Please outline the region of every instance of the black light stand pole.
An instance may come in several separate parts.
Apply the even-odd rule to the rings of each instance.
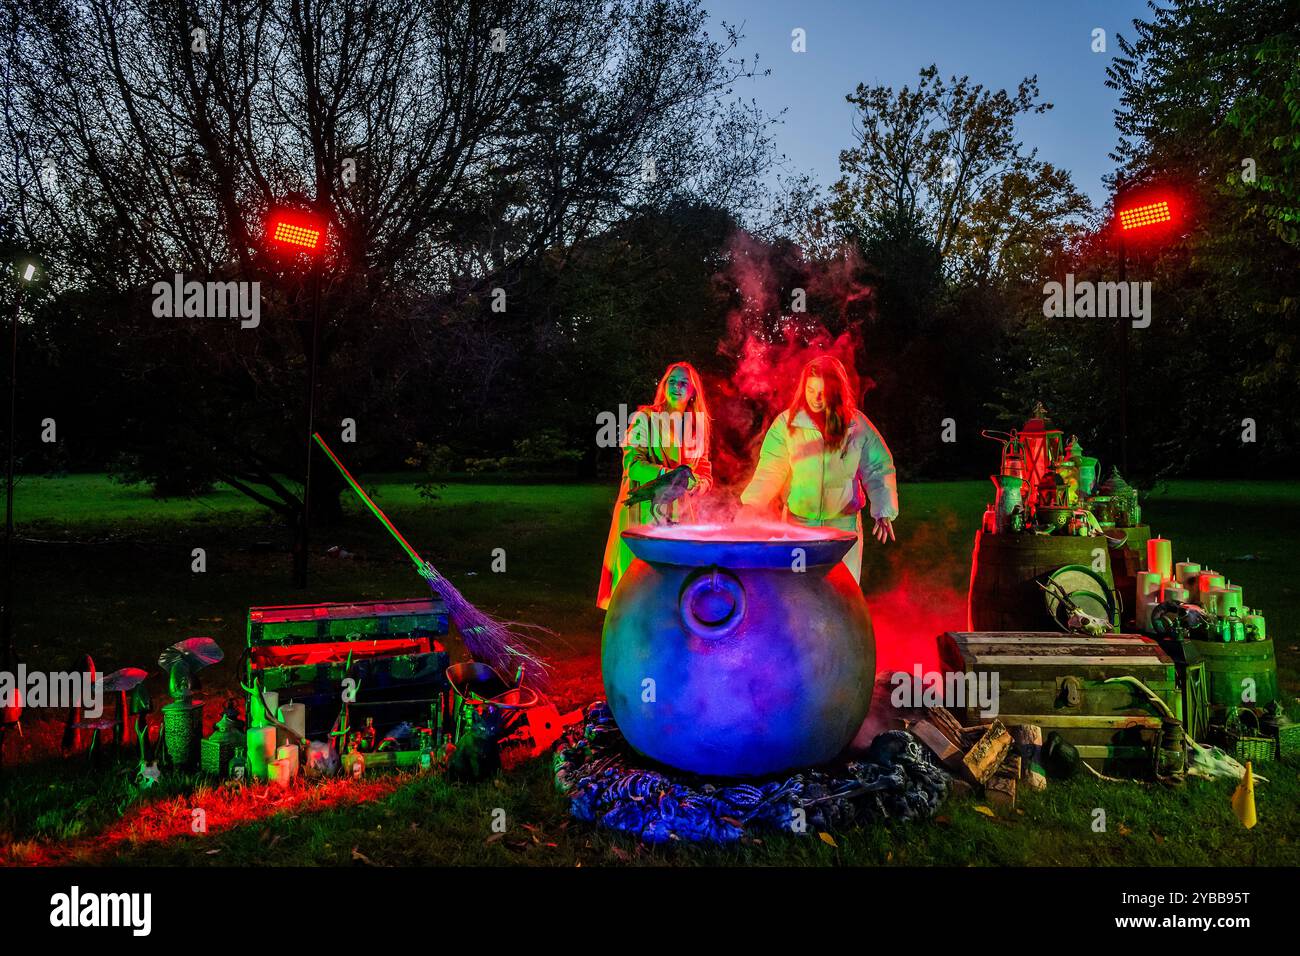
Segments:
[[[1129,393],[1130,339],[1131,318],[1121,316],[1122,328],[1120,366],[1120,396],[1121,470],[1127,477],[1129,473]],[[1119,280],[1122,288],[1126,288],[1126,250],[1122,229],[1118,232]]]
[[[321,268],[317,259],[313,259],[312,274],[312,310],[309,340],[309,379],[306,409],[306,453],[303,489],[303,501],[295,576],[296,587],[307,588],[310,533],[310,509],[312,474],[314,419],[316,402],[320,315],[321,283]]]
[[[17,390],[16,385],[19,317],[23,296],[23,287],[20,281],[18,286],[11,321],[10,337],[11,357],[9,380],[5,537],[5,567],[3,609],[0,615],[0,641],[3,657],[0,663],[5,669],[14,665],[13,587],[14,569],[13,546],[14,530],[13,511],[15,464],[15,435]]]

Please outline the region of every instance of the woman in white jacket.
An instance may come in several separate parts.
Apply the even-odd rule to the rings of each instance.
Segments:
[[[899,514],[894,462],[886,443],[869,419],[857,408],[845,368],[838,359],[824,355],[806,364],[790,407],[776,418],[765,435],[755,473],[740,498],[747,511],[760,512],[782,503],[787,521],[808,526],[828,526],[857,532],[858,542],[844,559],[855,579],[860,581],[863,532],[861,512],[868,504],[875,537],[882,542],[895,540],[892,522]]]

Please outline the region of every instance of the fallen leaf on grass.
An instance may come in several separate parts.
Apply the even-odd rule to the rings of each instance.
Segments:
[[[826,832],[822,831],[818,835],[822,841],[832,847],[838,848],[838,846],[832,835]]]
[[[484,844],[487,845],[503,840],[505,835],[504,833],[495,833],[485,839]]]
[[[353,847],[351,853],[351,858],[355,861],[359,861],[371,866],[375,865],[372,860],[368,858],[365,854],[361,853],[357,847]]]
[[[991,818],[997,817],[994,811],[988,807],[983,805],[976,805],[974,808],[975,811]]]

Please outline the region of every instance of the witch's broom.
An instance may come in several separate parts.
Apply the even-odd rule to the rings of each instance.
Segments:
[[[452,584],[418,554],[348,471],[319,434],[314,432],[313,438],[333,463],[354,492],[396,540],[437,595],[443,599],[468,651],[474,660],[489,664],[507,678],[520,674],[533,687],[545,687],[547,664],[527,649],[531,642],[528,636],[520,633],[518,628],[526,627],[549,634],[545,628],[513,622],[501,622],[475,608]]]

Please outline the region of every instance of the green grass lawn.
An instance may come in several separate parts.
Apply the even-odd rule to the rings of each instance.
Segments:
[[[935,822],[834,833],[835,846],[814,838],[771,835],[730,848],[677,846],[652,850],[572,821],[554,790],[547,759],[525,762],[490,784],[456,786],[436,777],[401,777],[356,803],[338,803],[297,792],[279,805],[251,796],[266,812],[237,815],[197,837],[181,826],[194,806],[231,802],[187,777],[171,778],[141,796],[130,782],[131,763],[92,769],[83,759],[62,761],[49,752],[58,737],[37,728],[21,741],[10,735],[0,787],[0,860],[191,865],[422,863],[570,865],[581,864],[1295,865],[1300,862],[1300,776],[1295,762],[1264,769],[1273,782],[1258,787],[1259,827],[1245,832],[1229,811],[1230,785],[1193,783],[1179,789],[1077,780],[1022,797],[1018,811],[989,818],[970,800],[952,800]],[[210,696],[232,689],[248,606],[268,604],[418,596],[424,587],[375,521],[349,502],[341,525],[315,533],[314,554],[336,543],[357,555],[348,561],[314,557],[310,589],[290,587],[289,533],[261,509],[228,489],[191,501],[157,501],[142,487],[125,487],[94,475],[24,479],[18,490],[18,644],[31,668],[64,668],[89,651],[102,671],[130,664],[153,669],[160,649],[182,637],[205,633],[220,642],[230,660],[204,674]],[[544,650],[556,666],[555,697],[564,709],[599,696],[599,613],[593,602],[614,488],[594,485],[450,484],[433,503],[420,498],[409,475],[362,477],[417,549],[481,606],[501,616],[550,626],[558,635]],[[1247,604],[1266,610],[1288,698],[1296,696],[1300,603],[1289,558],[1300,508],[1298,484],[1176,482],[1147,496],[1144,507],[1155,531],[1174,539],[1176,561],[1188,556],[1223,571],[1246,588]],[[971,537],[990,490],[986,482],[905,485],[897,546],[867,548],[863,579],[870,603],[905,587],[926,589],[917,628],[962,627]],[[496,836],[489,824],[497,807],[506,811],[507,833]],[[506,573],[490,569],[495,548],[506,549]],[[1108,814],[1105,833],[1091,829],[1096,807]],[[207,571],[191,571],[195,547],[206,553]],[[166,699],[157,677],[155,701]]]

